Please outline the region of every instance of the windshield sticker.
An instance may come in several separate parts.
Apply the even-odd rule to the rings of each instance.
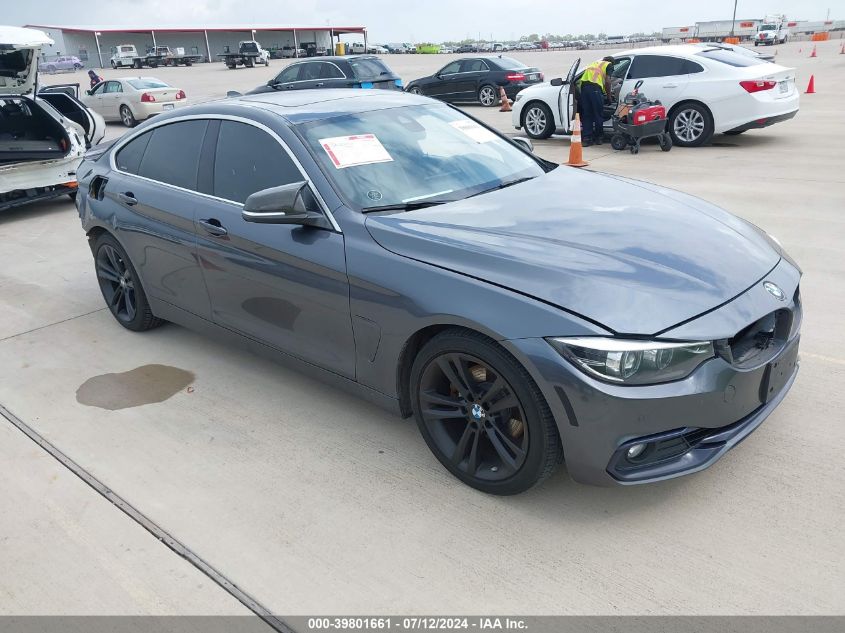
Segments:
[[[319,142],[337,169],[393,161],[393,159],[374,134],[357,135],[336,137],[320,139]]]
[[[490,131],[473,121],[468,119],[466,120],[460,120],[451,122],[450,125],[462,132],[469,137],[479,143],[485,143],[493,140],[497,137]]]

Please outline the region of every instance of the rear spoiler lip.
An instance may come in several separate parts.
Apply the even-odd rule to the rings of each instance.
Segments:
[[[103,142],[96,145],[87,150],[83,156],[84,160],[92,162],[95,162],[108,152],[118,139],[115,139]]]

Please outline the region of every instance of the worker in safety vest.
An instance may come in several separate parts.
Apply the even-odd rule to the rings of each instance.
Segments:
[[[587,66],[578,81],[580,93],[579,108],[583,125],[582,130],[583,143],[585,147],[603,142],[603,109],[604,101],[610,94],[611,87],[609,76],[609,68],[614,62],[614,57],[608,56]]]

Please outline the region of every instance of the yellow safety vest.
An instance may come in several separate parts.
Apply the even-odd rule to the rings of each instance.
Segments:
[[[591,82],[599,85],[603,92],[605,91],[604,78],[606,75],[606,70],[610,62],[604,61],[596,61],[586,67],[579,81],[579,86],[586,82]]]

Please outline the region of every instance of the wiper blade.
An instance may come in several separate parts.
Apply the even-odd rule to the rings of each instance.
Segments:
[[[365,213],[387,211],[407,211],[429,207],[453,202],[453,200],[422,200],[418,201],[413,201],[409,202],[378,206],[365,207],[361,210]]]
[[[530,176],[507,181],[502,183],[491,188],[489,188],[467,197],[473,197],[484,194],[490,192],[502,189],[534,179],[537,176]]]

